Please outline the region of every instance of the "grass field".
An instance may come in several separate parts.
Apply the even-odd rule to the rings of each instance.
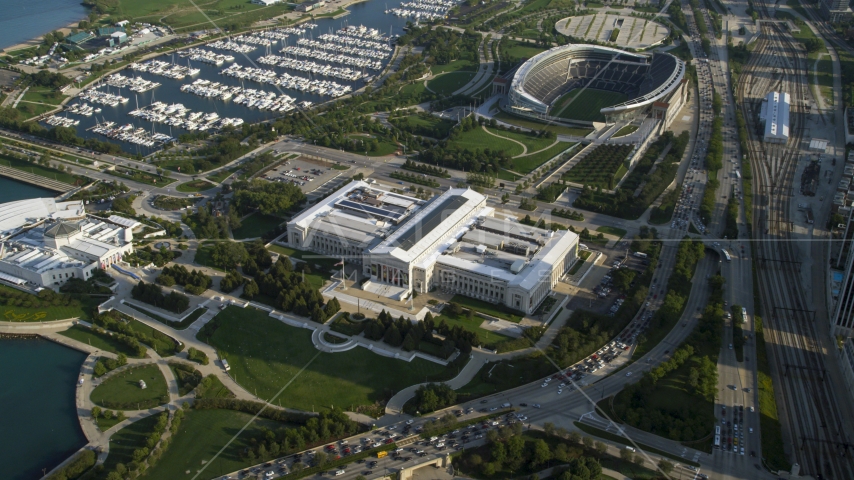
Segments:
[[[255,212],[245,218],[241,222],[241,227],[232,231],[234,238],[238,240],[260,237],[269,231],[275,229],[284,220],[275,216],[263,214],[259,212]]]
[[[634,125],[626,125],[616,132],[612,137],[613,138],[617,138],[631,134],[638,130],[638,127]]]
[[[454,126],[454,122],[444,120],[431,116],[427,118],[419,115],[408,115],[410,116],[396,118],[395,122],[405,123],[414,130],[415,134],[432,137],[438,139],[443,139],[447,137],[451,128]]]
[[[454,316],[446,313],[434,318],[436,325],[444,321],[451,327],[459,326],[468,331],[475,333],[484,346],[493,349],[498,348],[499,344],[514,340],[514,338],[481,328],[480,325],[484,320],[483,318],[476,316],[472,320],[468,320],[464,315]]]
[[[517,44],[512,47],[506,50],[507,55],[517,58],[530,58],[546,50],[539,47],[528,46],[523,44]]]
[[[168,397],[166,381],[156,364],[148,364],[137,367],[133,367],[112,376],[99,385],[92,391],[91,398],[94,403],[103,407],[112,409],[131,410],[150,408],[165,403],[164,398],[168,401]],[[144,389],[140,388],[139,380],[144,380],[148,387]]]
[[[230,168],[221,170],[215,174],[207,176],[207,179],[216,183],[220,183],[236,172],[241,168],[239,167]]]
[[[176,181],[175,179],[164,176],[162,178],[155,174],[144,172],[137,170],[132,170],[125,168],[113,170],[105,170],[104,172],[113,176],[142,183],[153,186],[162,187],[170,184]]]
[[[128,323],[134,331],[141,333],[152,339],[153,345],[149,345],[161,356],[166,357],[174,355],[177,353],[177,343],[175,340],[159,331],[135,319],[130,319]]]
[[[606,107],[618,104],[628,100],[627,96],[621,93],[588,88],[583,91],[580,89],[575,89],[562,96],[554,105],[551,114],[557,117],[585,121],[590,121],[605,122],[605,117],[600,113],[600,109]]]
[[[18,306],[0,306],[0,317],[3,321],[18,322],[34,322],[59,320],[77,318],[84,320],[91,320],[90,312],[92,307],[106,299],[86,298],[78,307],[70,306],[53,306],[37,308]],[[4,285],[0,285],[0,296],[10,292],[20,293],[20,291]]]
[[[287,383],[293,380],[284,395],[280,396],[274,403],[281,406],[313,411],[335,405],[350,411],[361,405],[370,405],[388,398],[404,387],[421,382],[446,380],[456,375],[457,371],[420,359],[410,363],[376,355],[363,348],[357,348],[341,353],[319,353],[312,344],[310,331],[289,326],[258,310],[228,307],[213,320],[218,326],[209,341],[230,364],[232,377],[250,392],[256,392],[260,398],[270,398]]]
[[[58,105],[67,97],[59,92],[51,88],[39,87],[30,87],[27,91],[22,100],[22,101],[26,101],[50,104],[51,105]]]
[[[25,160],[21,160],[0,154],[0,165],[15,168],[15,169],[38,175],[54,180],[71,185],[83,185],[89,182],[87,178],[63,172],[53,168],[40,165]]]
[[[626,230],[621,228],[608,226],[601,226],[596,228],[596,232],[599,232],[612,235],[617,236],[621,238],[628,234]]]
[[[178,185],[176,188],[177,191],[187,193],[193,193],[208,190],[216,186],[211,183],[204,180],[194,180]]]
[[[531,356],[485,364],[477,375],[467,384],[456,392],[464,396],[464,401],[506,390],[535,381],[556,372],[556,368],[542,354],[538,353]]]
[[[201,5],[204,10],[203,13],[188,3],[176,2],[172,0],[155,0],[141,3],[133,0],[121,0],[113,13],[123,17],[127,17],[134,21],[161,21],[175,28],[191,27],[201,23],[212,21],[223,23],[234,22],[245,24],[262,19],[271,18],[292,10],[293,6],[285,4],[280,4],[267,7],[251,4],[241,0],[215,0]]]
[[[513,170],[522,173],[529,173],[567,149],[574,145],[574,143],[560,142],[547,149],[534,154],[512,159]]]
[[[99,349],[117,354],[122,353],[129,357],[134,357],[134,351],[123,344],[114,339],[108,335],[97,334],[90,328],[78,325],[75,325],[68,329],[59,333],[59,334],[78,341],[92,346]]]
[[[516,323],[520,322],[524,315],[521,311],[512,311],[508,308],[462,295],[454,295],[449,302],[454,302],[459,304],[465,308],[472,308],[476,311],[479,312]]]
[[[515,140],[525,145],[527,149],[527,155],[537,151],[545,149],[555,143],[556,140],[533,136],[526,133],[520,133],[488,128],[489,131],[496,135]]]
[[[434,65],[429,68],[433,75],[443,73],[461,71],[467,71],[476,72],[479,66],[468,60],[455,60],[445,65]]]
[[[104,470],[108,472],[114,469],[118,463],[127,464],[133,460],[133,455],[134,450],[144,447],[148,436],[154,429],[157,423],[158,414],[155,414],[132,423],[115,433],[110,437],[109,454],[104,464]],[[87,478],[106,478],[106,475],[100,476],[96,475],[84,477]]]
[[[440,95],[446,96],[450,96],[457,90],[464,86],[475,77],[476,72],[464,71],[455,71],[443,74],[428,81],[427,88]]]
[[[454,140],[448,144],[464,149],[474,150],[478,148],[482,150],[488,148],[494,151],[505,151],[508,155],[513,156],[520,155],[523,151],[522,146],[508,140],[504,140],[488,134],[482,128],[478,127],[467,132],[463,132]]]
[[[336,267],[333,266],[341,260],[325,256],[312,252],[299,250],[274,244],[267,247],[269,251],[273,252],[293,258],[304,261],[313,267],[318,266],[326,272]]]
[[[139,478],[144,479],[168,479],[191,478],[187,471],[194,473],[214,458],[217,453],[224,446],[253,418],[250,414],[228,410],[188,410],[169,447],[155,466],[149,469]],[[207,468],[200,478],[212,478],[252,465],[249,461],[240,459],[240,452],[249,445],[248,439],[259,436],[263,428],[274,430],[288,424],[258,418],[252,422]]]

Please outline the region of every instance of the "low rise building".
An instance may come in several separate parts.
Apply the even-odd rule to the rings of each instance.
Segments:
[[[789,113],[791,98],[789,94],[784,92],[769,92],[763,102],[760,110],[759,119],[764,127],[763,141],[770,143],[776,143],[783,144],[787,143],[789,136]]]
[[[120,261],[123,256],[133,250],[131,229],[94,217],[86,217],[78,220],[68,220],[48,221],[37,227],[29,229],[4,241],[0,247],[0,280],[10,283],[35,287],[57,288],[72,278],[89,279],[96,268],[106,269],[111,265]]]
[[[407,298],[414,293],[424,293],[438,289],[483,300],[528,314],[533,313],[577,259],[578,235],[568,231],[555,232],[526,226],[514,221],[494,218],[494,209],[486,204],[487,197],[468,188],[452,188],[427,202],[375,188],[363,181],[354,181],[294,218],[288,225],[287,239],[293,247],[343,259],[350,264],[360,264],[362,275],[369,278],[370,285],[378,286],[374,291],[399,300]]]

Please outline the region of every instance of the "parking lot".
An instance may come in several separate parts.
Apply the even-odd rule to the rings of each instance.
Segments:
[[[291,183],[299,186],[304,193],[309,193],[319,188],[328,182],[348,172],[348,170],[337,170],[333,168],[331,163],[310,159],[303,156],[288,160],[261,175],[260,178],[270,181]]]

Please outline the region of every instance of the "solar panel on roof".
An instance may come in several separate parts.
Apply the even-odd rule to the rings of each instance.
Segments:
[[[445,200],[434,209],[426,214],[423,218],[414,221],[414,224],[407,229],[398,239],[398,247],[406,251],[416,244],[440,224],[449,215],[455,211],[467,202],[467,198],[461,195],[455,195]],[[444,212],[448,212],[446,216]]]
[[[342,200],[338,205],[360,211],[363,211],[368,213],[386,218],[397,219],[401,218],[404,214],[381,209],[367,205],[358,203],[348,200]]]

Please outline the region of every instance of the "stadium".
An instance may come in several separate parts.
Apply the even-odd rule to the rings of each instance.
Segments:
[[[648,55],[632,53],[609,47],[579,44],[551,48],[526,61],[514,72],[508,91],[508,100],[503,108],[510,113],[550,122],[590,126],[595,122],[614,123],[620,120],[630,120],[649,116],[662,121],[665,128],[684,102],[685,92],[685,63],[673,55],[658,52]]]

